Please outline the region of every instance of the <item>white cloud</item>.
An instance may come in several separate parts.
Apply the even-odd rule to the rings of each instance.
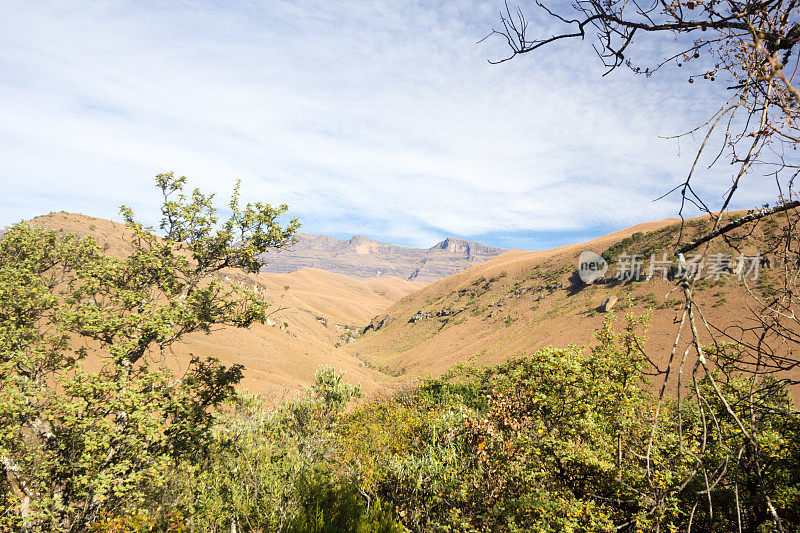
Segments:
[[[131,204],[153,223],[155,215],[152,175],[168,168],[190,176],[199,187],[227,195],[235,178],[243,178],[246,197],[288,204],[305,222],[305,232],[360,233],[402,244],[429,245],[446,234],[477,235],[619,227],[675,214],[676,201],[650,202],[681,179],[690,162],[691,142],[682,141],[680,158],[676,142],[657,139],[692,127],[709,107],[710,89],[696,87],[692,94],[675,74],[644,80],[623,71],[605,78],[587,43],[564,46],[493,67],[485,59],[505,53],[498,41],[476,44],[496,22],[501,2],[426,3],[321,1],[301,3],[275,0],[260,6],[249,3],[55,3],[5,2],[0,7],[0,162],[0,226],[60,208],[113,218],[120,203]],[[658,56],[659,50],[651,44],[643,53]],[[721,194],[712,179],[707,190]]]

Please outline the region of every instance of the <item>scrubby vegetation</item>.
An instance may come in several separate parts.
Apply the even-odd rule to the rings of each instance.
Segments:
[[[397,394],[345,408],[359,393],[328,368],[319,369],[316,382],[301,399],[275,407],[264,406],[257,398],[242,394],[215,415],[212,431],[201,453],[172,461],[158,489],[152,486],[145,496],[113,510],[92,526],[97,530],[157,529],[222,531],[276,531],[655,531],[686,530],[691,522],[696,531],[733,531],[740,520],[744,530],[755,531],[769,523],[765,506],[754,487],[758,482],[753,463],[745,460],[739,469],[728,468],[730,453],[750,453],[741,436],[723,442],[707,440],[699,411],[688,401],[680,411],[667,405],[654,426],[656,399],[643,385],[639,330],[644,320],[630,317],[624,334],[614,334],[609,317],[592,348],[548,349],[492,367],[462,367]],[[800,527],[800,453],[793,444],[800,438],[800,418],[775,414],[790,401],[785,389],[777,388],[762,403],[754,420],[769,437],[760,443],[767,461],[760,466],[772,502],[778,506],[786,527]],[[701,452],[717,478],[706,481],[693,475],[697,467],[692,456]],[[745,379],[724,384],[729,403],[750,385]],[[717,424],[734,425],[721,405],[716,406]]]
[[[666,253],[668,259],[675,259],[673,252],[674,245],[679,242],[688,242],[704,234],[708,227],[708,220],[700,218],[670,225],[656,230],[645,232],[635,232],[631,236],[624,238],[610,246],[601,254],[604,259],[610,263],[615,263],[623,253],[630,255],[637,255],[648,258],[652,255],[659,255]]]

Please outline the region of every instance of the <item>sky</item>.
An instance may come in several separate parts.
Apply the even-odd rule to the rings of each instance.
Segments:
[[[156,224],[159,216],[154,174],[167,171],[190,177],[189,185],[214,194],[224,206],[236,179],[242,180],[242,200],[287,204],[306,232],[345,237],[358,234],[399,245],[428,247],[447,237],[462,237],[506,248],[541,249],[581,241],[640,223],[678,216],[678,197],[653,201],[683,180],[693,160],[696,138],[664,139],[696,127],[725,97],[722,84],[687,83],[684,73],[668,69],[648,78],[621,69],[606,76],[588,41],[565,43],[497,65],[489,62],[508,53],[499,37],[480,42],[498,24],[502,1],[294,0],[194,2],[1,1],[0,12],[0,227],[57,210],[119,220],[119,205],[129,205],[145,223]],[[697,187],[714,206],[730,184],[732,167],[718,166],[699,175]],[[755,207],[771,197],[757,179],[742,190],[734,207]],[[662,59],[675,43],[652,37],[635,51],[643,61]],[[531,25],[546,35],[556,30],[553,20],[530,8]]]

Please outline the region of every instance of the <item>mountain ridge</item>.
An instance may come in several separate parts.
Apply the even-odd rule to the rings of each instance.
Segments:
[[[316,268],[342,274],[359,279],[369,279],[385,276],[393,276],[409,281],[431,282],[441,279],[499,255],[507,250],[464,239],[449,237],[429,248],[404,247],[378,241],[363,235],[354,235],[348,240],[322,235],[301,233],[299,242],[290,249],[265,253],[267,264],[262,271],[272,273],[286,273],[296,271],[304,267]]]

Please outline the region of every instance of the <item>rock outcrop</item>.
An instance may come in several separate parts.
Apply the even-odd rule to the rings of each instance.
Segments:
[[[600,312],[607,312],[612,310],[619,299],[615,296],[608,296],[598,308]]]
[[[376,331],[381,329],[389,324],[393,321],[393,316],[388,315],[381,317],[374,317],[370,323],[363,329],[362,334],[364,334],[371,330]]]

